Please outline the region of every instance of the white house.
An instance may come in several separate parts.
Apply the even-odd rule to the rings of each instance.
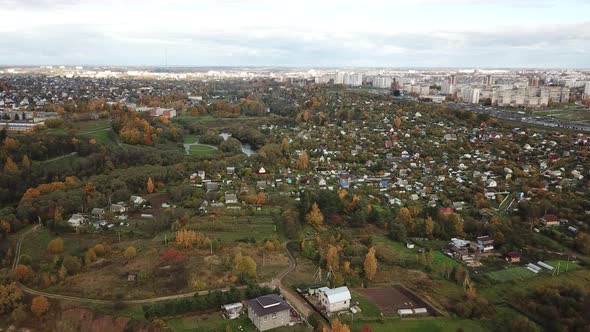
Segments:
[[[85,219],[82,214],[73,214],[68,221],[69,224],[74,227],[79,227],[85,220]]]
[[[318,288],[320,303],[328,312],[335,312],[345,310],[347,310],[350,306],[351,295],[349,289],[345,286],[332,289],[326,287]]]

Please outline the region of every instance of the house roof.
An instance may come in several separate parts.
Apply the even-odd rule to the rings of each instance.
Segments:
[[[285,302],[278,294],[272,294],[263,296],[253,299],[247,301],[248,307],[252,310],[259,316],[265,316],[270,314],[292,309],[291,308],[290,305]]]
[[[347,300],[350,300],[351,298],[350,292],[346,286],[336,288],[332,289],[326,288],[324,287],[319,289],[325,294],[327,298],[329,303],[332,304],[340,302]]]

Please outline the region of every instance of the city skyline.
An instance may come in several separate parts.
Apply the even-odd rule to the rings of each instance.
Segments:
[[[0,50],[0,66],[61,65],[207,67],[217,66],[258,67],[382,67],[405,68],[590,68],[590,20],[584,15],[590,8],[590,1],[532,1],[422,0],[409,4],[398,1],[369,1],[362,4],[350,1],[299,2],[295,4],[274,3],[266,0],[201,2],[197,5],[186,1],[102,2],[67,0],[52,2],[41,0],[16,1],[0,0],[0,5],[7,14],[0,24],[0,35],[8,46]]]

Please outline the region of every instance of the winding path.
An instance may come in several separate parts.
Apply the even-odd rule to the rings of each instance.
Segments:
[[[280,291],[290,303],[294,305],[298,312],[307,317],[313,310],[305,303],[292,291],[282,284],[282,279],[296,268],[296,261],[288,249],[287,244],[293,241],[287,241],[285,244],[285,249],[290,261],[289,267],[285,270],[278,273],[271,283],[260,283],[259,286],[270,286],[279,287]],[[41,291],[30,288],[20,283],[17,283],[20,289],[29,294],[45,296],[52,299],[97,304],[113,304],[117,301],[70,296]],[[119,301],[126,304],[144,304],[195,296],[194,292],[144,299],[123,300]],[[19,238],[16,245],[15,258],[12,268],[15,269],[19,262],[21,254],[21,250],[22,244],[26,236],[38,229],[41,225],[36,225],[23,233]],[[224,292],[229,291],[229,287],[219,289],[202,291],[197,293],[199,295],[205,295],[212,291],[220,291]],[[244,288],[243,286],[237,288]]]

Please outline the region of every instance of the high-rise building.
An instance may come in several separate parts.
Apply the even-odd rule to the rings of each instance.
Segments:
[[[588,82],[585,84],[584,97],[585,98],[590,98],[590,82]]]
[[[392,83],[392,79],[389,77],[377,77],[373,79],[373,86],[379,88],[391,88]]]
[[[529,79],[529,84],[527,84],[531,87],[538,87],[540,84],[540,79],[536,76]]]
[[[467,103],[471,103],[475,104],[479,103],[480,95],[480,90],[478,89],[468,88],[464,88],[462,91],[463,101]]]
[[[344,73],[340,72],[336,72],[335,75],[334,80],[334,84],[344,84]]]
[[[455,85],[448,82],[443,82],[441,86],[441,93],[447,95],[452,95],[455,91]]]
[[[358,73],[356,74],[346,74],[344,75],[343,84],[351,86],[361,86],[362,84],[362,78],[363,78],[362,74]]]
[[[450,77],[449,75],[448,83],[454,86],[458,85],[457,84],[457,79],[456,75],[451,75]]]
[[[483,84],[487,86],[493,85],[495,84],[495,80],[494,79],[491,75],[488,75],[483,78]]]

